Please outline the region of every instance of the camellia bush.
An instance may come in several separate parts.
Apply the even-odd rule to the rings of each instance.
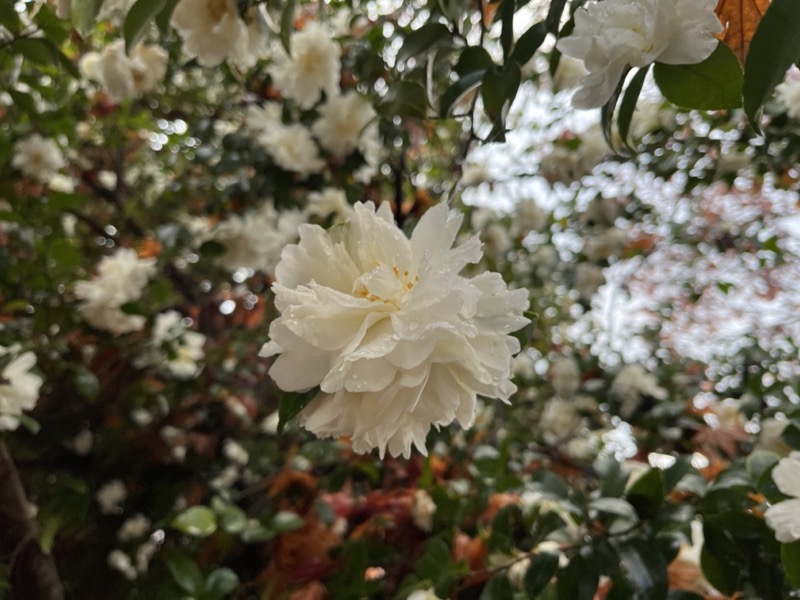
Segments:
[[[30,600],[110,598],[275,599],[783,599],[800,595],[800,201],[800,5],[794,0],[413,0],[286,0],[0,0],[0,598]]]

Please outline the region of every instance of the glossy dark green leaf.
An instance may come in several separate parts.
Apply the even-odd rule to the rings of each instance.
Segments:
[[[567,3],[566,0],[551,0],[547,15],[545,21],[546,31],[556,34],[559,28],[564,9]]]
[[[521,35],[515,44],[514,49],[511,55],[511,60],[516,62],[521,66],[528,62],[539,48],[544,41],[547,35],[547,30],[544,22],[537,22]]]
[[[653,468],[637,479],[631,486],[626,495],[628,502],[633,505],[640,517],[645,518],[649,518],[655,516],[663,502],[664,498],[664,488],[663,484],[662,473],[660,469]]]
[[[11,0],[0,0],[0,25],[6,28],[10,33],[16,33],[19,31],[21,23],[18,15],[14,7],[14,2]]]
[[[503,52],[504,62],[508,62],[513,44],[513,25],[514,13],[516,9],[516,0],[499,0],[503,3],[498,10],[501,21],[501,28],[500,39]]]
[[[479,600],[494,600],[502,598],[511,598],[513,593],[510,581],[504,572],[500,572],[491,577],[484,587],[479,597]]]
[[[800,588],[800,541],[796,541],[788,544],[782,544],[781,549],[781,561],[787,578],[794,587]]]
[[[663,475],[664,489],[665,493],[672,491],[679,482],[688,474],[696,470],[691,464],[691,457],[687,456],[679,456],[673,465],[664,470]]]
[[[609,147],[614,149],[613,134],[613,120],[617,104],[624,85],[628,70],[626,70],[623,74],[614,92],[609,99],[601,108],[601,127],[604,138]]]
[[[425,118],[427,109],[427,101],[425,88],[418,83],[407,81],[398,81],[390,86],[389,90],[375,108],[382,117],[391,119],[395,116],[417,118]]]
[[[424,54],[435,45],[444,42],[448,42],[452,40],[452,34],[449,28],[445,24],[437,22],[431,22],[409,33],[405,38],[397,56],[397,62],[405,62],[410,58],[419,56]]]
[[[217,568],[208,575],[205,586],[206,593],[214,599],[223,598],[235,591],[239,584],[239,579],[236,573],[228,568],[225,567],[221,568]]]
[[[776,86],[780,82],[791,65],[797,61],[800,54],[800,3],[795,0],[773,0],[759,22],[751,41],[745,64],[744,82],[743,86],[744,108],[750,122],[754,128],[759,129],[759,115],[762,105],[772,94]]]
[[[296,0],[287,0],[282,9],[283,10],[280,22],[280,39],[283,47],[287,53],[291,54],[291,49],[290,42],[291,36],[294,31],[294,19]]]
[[[284,393],[280,395],[278,411],[279,416],[278,433],[282,433],[287,423],[297,416],[305,407],[317,394],[316,390],[303,393]]]
[[[781,434],[781,439],[793,449],[800,449],[800,423],[793,419],[783,430]]]
[[[454,68],[454,72],[463,77],[468,74],[478,71],[482,71],[494,66],[494,62],[486,49],[480,46],[469,46],[462,51]]]
[[[133,5],[126,16],[123,28],[126,50],[129,53],[143,38],[146,35],[148,28],[155,19],[157,15],[161,13],[166,4],[166,0],[137,0]]]
[[[597,589],[599,577],[595,571],[587,561],[580,556],[574,556],[565,569],[559,571],[557,577],[556,596],[558,600],[593,600]]]
[[[543,552],[531,558],[529,566],[524,576],[523,583],[523,588],[526,595],[530,598],[535,598],[550,582],[558,569],[559,563],[559,555]]]
[[[485,111],[493,120],[503,118],[505,112],[515,97],[521,80],[521,73],[518,65],[511,63],[504,69],[494,68],[488,69],[484,76],[481,92]]]
[[[197,505],[187,508],[176,516],[171,522],[171,526],[185,534],[197,537],[206,537],[214,533],[217,528],[217,517],[215,512],[209,507]]]
[[[156,24],[161,34],[165,35],[168,31],[170,27],[170,21],[175,8],[180,0],[166,0],[165,5],[161,12],[156,16]]]
[[[104,0],[71,0],[70,11],[70,19],[73,25],[80,35],[84,37],[90,33],[94,27],[97,14]]]
[[[11,45],[12,49],[20,54],[27,60],[35,64],[43,66],[49,66],[53,64],[54,60],[51,44],[45,38],[20,38],[13,41]]]
[[[657,549],[643,540],[634,539],[620,546],[619,553],[621,564],[626,577],[636,591],[638,598],[646,598],[650,600],[661,600],[666,598],[669,587],[667,565]]]
[[[683,108],[706,110],[733,109],[742,106],[742,87],[743,77],[740,63],[729,47],[720,42],[714,52],[705,60],[697,64],[685,65],[669,65],[655,62],[654,71],[655,80],[663,95],[672,103]]]
[[[617,120],[620,137],[623,144],[628,145],[628,136],[637,101],[641,92],[649,67],[638,69],[631,79],[623,95],[619,108]]]
[[[475,90],[480,84],[486,71],[480,70],[464,75],[458,80],[445,90],[440,99],[439,114],[444,117],[450,112],[451,108],[457,104],[459,100],[471,91]]]
[[[203,590],[204,585],[202,572],[194,560],[184,554],[177,552],[164,553],[164,561],[173,579],[178,586],[187,593],[199,595]]]

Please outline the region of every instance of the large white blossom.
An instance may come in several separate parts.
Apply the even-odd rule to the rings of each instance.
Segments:
[[[506,401],[517,388],[511,383],[512,355],[519,350],[519,342],[509,334],[529,322],[522,314],[528,305],[527,290],[508,291],[499,273],[486,272],[469,279],[458,274],[467,264],[479,262],[482,253],[476,236],[453,248],[463,217],[442,204],[431,209],[419,220],[410,239],[397,227],[387,203],[377,208],[370,202],[356,205],[353,219],[327,232],[319,226],[302,225],[299,244],[286,247],[276,269],[275,306],[282,314],[270,324],[270,340],[261,351],[264,357],[281,353],[269,371],[277,386],[288,391],[305,391],[320,386],[320,393],[300,412],[301,425],[320,436],[350,436],[356,453],[378,448],[381,454],[410,456],[412,444],[426,454],[425,440],[431,426],[439,427],[457,420],[465,428],[474,421],[477,394]]]
[[[275,85],[283,96],[296,102],[302,109],[310,109],[318,102],[323,91],[330,98],[338,94],[341,65],[340,61],[341,49],[324,26],[316,22],[309,22],[302,31],[291,34],[289,45],[289,54],[279,52],[270,71]]]
[[[588,74],[581,79],[581,87],[571,99],[575,108],[598,108],[608,101],[628,67],[644,67],[655,61],[668,64],[693,64],[703,61],[714,51],[718,42],[712,35],[722,31],[722,26],[714,11],[718,0],[604,0],[600,2],[591,0],[575,11],[575,26],[571,35],[558,41],[557,49],[565,55],[583,60]]]
[[[376,115],[374,110],[368,101],[354,92],[349,92],[338,96],[330,97],[319,109],[320,118],[312,125],[312,131],[324,148],[336,156],[343,157],[357,149],[362,131]]]
[[[36,357],[33,353],[28,351],[18,355],[11,359],[0,372],[0,431],[17,429],[23,411],[32,410],[35,406],[39,396],[39,392],[43,379],[29,370],[36,364]],[[0,360],[5,361],[9,354],[13,356],[19,348],[0,346]]]
[[[767,525],[775,531],[775,536],[778,541],[784,543],[790,543],[800,540],[800,452],[794,451],[786,457],[782,458],[772,471],[772,477],[779,490],[792,498],[775,504],[767,509],[765,516]]]
[[[127,55],[124,40],[118,40],[106,46],[100,53],[87,53],[81,60],[81,69],[85,76],[97,81],[113,100],[118,101],[138,97],[153,90],[157,84],[163,80],[166,73],[168,54],[163,48],[153,45],[138,45]]]
[[[172,14],[171,23],[182,38],[184,52],[191,57],[196,57],[199,64],[205,67],[213,67],[226,60],[237,66],[249,68],[266,55],[266,44],[258,25],[257,14],[251,10],[248,14],[248,22],[239,17],[236,0],[180,0]]]
[[[84,300],[78,309],[92,326],[116,333],[122,333],[141,330],[144,326],[146,320],[143,316],[126,314],[120,309],[124,305],[139,299],[149,279],[155,272],[155,259],[140,259],[133,249],[121,248],[114,255],[104,257],[99,263],[96,276],[91,281],[83,280],[76,282],[74,290],[77,298]]]
[[[296,241],[298,237],[298,226],[306,221],[305,213],[298,210],[286,210],[279,212],[275,209],[271,202],[267,202],[258,209],[241,215],[234,215],[219,224],[211,234],[212,238],[224,246],[226,252],[218,259],[221,265],[232,272],[244,268],[272,273],[280,258],[281,252],[285,246]]]
[[[43,182],[48,182],[56,175],[57,171],[66,165],[61,151],[55,141],[34,133],[16,143],[14,149],[14,154],[11,165],[27,175]]]
[[[300,123],[286,125],[276,122],[273,126],[269,127],[258,137],[258,141],[263,145],[278,166],[285,170],[295,172],[304,177],[320,172],[325,167],[325,161],[320,158],[318,149],[308,129]]]

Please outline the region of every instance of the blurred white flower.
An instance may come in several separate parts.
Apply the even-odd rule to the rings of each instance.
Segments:
[[[581,79],[581,87],[572,98],[572,106],[584,109],[599,107],[608,101],[628,67],[644,67],[655,61],[668,64],[693,64],[703,61],[715,50],[718,42],[712,35],[724,29],[714,12],[718,0],[605,0],[601,2],[591,0],[575,11],[575,26],[571,35],[558,41],[555,47],[564,54],[584,61],[588,74]]]
[[[138,45],[127,55],[124,40],[118,40],[103,48],[100,54],[91,52],[83,56],[80,63],[81,70],[86,77],[97,81],[106,93],[115,101],[120,101],[138,97],[153,90],[157,84],[163,80],[166,73],[168,54],[163,48],[153,45]]]
[[[584,243],[583,252],[589,260],[594,262],[608,259],[612,257],[618,257],[626,247],[628,240],[628,235],[626,231],[616,227],[611,227],[600,233],[586,238]]]
[[[249,455],[242,445],[232,439],[226,439],[223,445],[223,454],[227,460],[231,461],[231,462],[241,466],[246,465],[249,459]]]
[[[620,414],[624,419],[633,415],[644,397],[651,397],[656,400],[666,400],[668,395],[667,390],[659,386],[656,378],[653,374],[649,373],[640,364],[631,364],[623,367],[612,381],[611,393],[617,396],[621,402]]]
[[[329,96],[324,104],[319,107],[319,117],[312,127],[312,131],[323,147],[337,157],[345,157],[358,148],[360,136],[367,125],[376,115],[375,111],[367,100],[353,91],[337,96]]]
[[[320,158],[318,149],[309,130],[300,123],[286,125],[277,123],[272,127],[268,128],[258,137],[258,141],[262,144],[277,165],[287,171],[293,171],[305,178],[312,174],[320,172],[325,166],[325,161]]]
[[[327,187],[320,191],[310,193],[308,197],[308,210],[309,214],[320,218],[325,219],[332,215],[334,216],[334,222],[343,222],[350,218],[354,212],[353,207],[348,202],[345,194],[342,190],[330,187]]]
[[[782,438],[783,432],[789,423],[789,420],[780,420],[773,418],[765,418],[760,423],[760,432],[757,447],[764,450],[770,451],[783,456],[787,455],[791,452],[791,448]]]
[[[800,78],[792,78],[784,81],[775,88],[775,96],[778,103],[788,114],[791,118],[800,118]]]
[[[526,557],[519,560],[515,560],[508,569],[508,578],[512,585],[517,589],[523,589],[525,575],[530,566],[530,559]]]
[[[542,431],[544,440],[550,444],[554,444],[563,442],[574,433],[581,423],[581,419],[572,400],[558,397],[554,397],[547,402],[538,424]]]
[[[16,346],[6,347],[0,345],[0,359],[5,360],[6,355],[14,356],[10,361],[0,372],[0,431],[7,430],[15,430],[19,425],[19,418],[24,411],[32,410],[35,406],[39,397],[39,391],[43,381],[41,377],[29,371],[36,363],[37,359],[35,354],[29,351],[15,356],[20,347]]]
[[[245,68],[253,66],[257,60],[266,56],[266,44],[259,28],[257,13],[251,9],[248,15],[248,22],[239,17],[236,0],[180,0],[172,15],[170,23],[178,32],[183,41],[183,50],[189,57],[196,57],[199,64],[205,67],[214,67],[226,60],[234,65]]]
[[[124,542],[138,539],[148,534],[151,527],[151,521],[144,515],[140,513],[125,520],[118,530],[117,535],[118,540]]]
[[[435,594],[434,588],[429,588],[424,590],[416,590],[412,592],[408,595],[406,600],[443,600]]]
[[[138,574],[133,565],[131,558],[124,552],[118,549],[115,549],[109,553],[107,560],[109,567],[119,572],[129,580],[135,580]]]
[[[96,276],[90,281],[83,280],[76,282],[74,290],[76,297],[83,300],[78,310],[91,325],[97,328],[117,333],[122,333],[141,330],[144,326],[146,320],[143,316],[126,314],[119,308],[125,304],[139,299],[149,279],[156,272],[155,259],[140,259],[132,248],[120,248],[114,255],[104,257],[99,263]]]
[[[203,347],[206,340],[205,335],[189,330],[183,321],[183,316],[175,310],[157,314],[154,324],[150,342],[150,347],[143,357],[143,363],[163,367],[168,373],[180,379],[185,379],[195,376],[200,369],[198,362],[204,358],[204,352]]]
[[[85,456],[91,451],[94,441],[94,435],[90,429],[84,429],[78,433],[72,441],[71,444],[72,449],[80,456]]]
[[[416,527],[426,532],[431,532],[433,524],[433,517],[437,509],[436,505],[430,495],[424,490],[415,490],[411,511],[412,521]]]
[[[543,209],[532,199],[524,199],[516,204],[513,214],[513,218],[511,227],[512,235],[517,235],[531,231],[536,232],[542,231],[547,223],[548,217],[548,213]]]
[[[534,359],[526,352],[522,352],[513,358],[513,369],[514,375],[527,379],[533,379],[536,375]]]
[[[665,105],[663,99],[659,97],[658,99],[646,98],[642,98],[637,104],[634,111],[630,127],[630,137],[634,140],[640,139],[647,134],[660,129],[670,128],[675,126],[675,109],[670,105]]]
[[[477,394],[506,401],[517,388],[510,382],[512,355],[519,350],[519,342],[509,334],[529,322],[521,315],[528,306],[527,290],[508,291],[499,273],[484,273],[469,279],[458,274],[466,265],[481,260],[480,244],[476,237],[452,249],[463,217],[439,204],[419,219],[410,241],[395,224],[388,203],[377,208],[370,202],[356,205],[352,220],[327,232],[317,225],[301,225],[299,245],[287,246],[276,269],[275,305],[282,315],[270,324],[270,341],[261,350],[262,357],[282,353],[269,370],[278,387],[287,391],[303,391],[319,385],[322,390],[300,414],[300,423],[319,436],[351,436],[354,450],[362,453],[378,447],[380,454],[410,456],[412,444],[426,454],[425,439],[430,427],[446,425],[457,419],[464,428],[473,423]]]
[[[277,211],[271,202],[265,202],[259,209],[240,215],[234,215],[218,224],[210,236],[225,247],[225,253],[219,259],[219,263],[232,273],[241,268],[249,268],[255,271],[263,271],[271,274],[279,260],[281,252],[285,246],[296,241],[298,237],[298,226],[306,221],[306,216],[302,211],[292,210]]]
[[[278,53],[270,70],[275,85],[284,97],[293,100],[303,109],[310,109],[318,102],[323,91],[330,98],[337,96],[339,88],[341,48],[324,26],[316,22],[309,22],[302,31],[293,33],[290,38],[288,55],[282,51]]]
[[[599,266],[587,262],[583,262],[576,265],[575,275],[576,279],[575,284],[575,288],[582,300],[589,303],[597,291],[606,281],[603,269]]]
[[[355,171],[353,174],[355,180],[361,183],[369,183],[373,177],[377,174],[380,163],[386,151],[384,147],[377,122],[373,122],[364,129],[359,140],[359,150],[364,159],[365,164]]]
[[[130,9],[136,0],[104,0],[101,4],[100,9],[97,14],[97,21],[107,20],[116,25],[122,24]]]
[[[14,154],[11,165],[20,170],[25,174],[42,182],[49,182],[56,174],[66,164],[60,149],[54,140],[45,138],[38,134],[34,133],[16,143],[14,147]]]
[[[120,512],[122,503],[127,499],[127,490],[123,482],[119,478],[108,482],[101,487],[96,494],[95,498],[98,503],[103,514],[108,514]]]
[[[578,60],[567,55],[562,55],[559,60],[558,66],[553,78],[553,85],[554,91],[570,90],[578,86],[581,80],[587,73],[582,60]]]
[[[504,259],[506,254],[512,248],[512,240],[507,229],[503,224],[494,222],[487,225],[480,233],[480,239],[484,246],[486,253],[495,259],[500,260]]]
[[[767,509],[765,516],[767,525],[774,530],[776,539],[782,543],[790,543],[800,540],[800,452],[794,450],[789,456],[782,458],[772,471],[772,478],[780,491],[793,498],[776,503]]]
[[[256,138],[261,134],[276,125],[282,125],[282,104],[275,102],[271,102],[264,105],[264,107],[251,105],[246,109],[244,123],[245,128]],[[236,131],[234,127],[231,131]]]
[[[553,360],[549,372],[550,381],[553,388],[557,395],[566,399],[570,398],[579,390],[581,383],[581,375],[580,368],[576,360],[570,356],[560,356]]]

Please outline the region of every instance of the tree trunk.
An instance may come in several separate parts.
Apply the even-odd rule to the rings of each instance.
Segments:
[[[64,596],[63,588],[52,555],[43,551],[39,544],[40,531],[37,523],[33,517],[17,470],[5,443],[0,442],[0,560],[9,564],[11,589],[10,594],[11,600],[63,600]]]

